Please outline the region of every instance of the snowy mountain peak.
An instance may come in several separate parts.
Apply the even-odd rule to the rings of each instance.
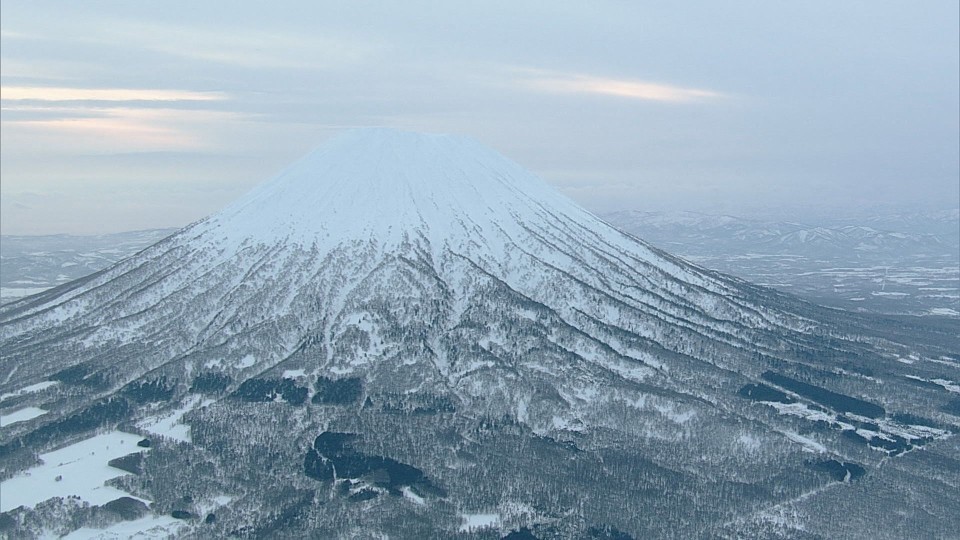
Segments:
[[[352,130],[333,139],[271,179],[228,208],[199,224],[195,231],[245,244],[274,244],[285,241],[306,246],[331,247],[346,241],[375,239],[383,248],[401,243],[416,235],[437,247],[449,241],[463,241],[468,237],[488,237],[504,232],[509,235],[519,221],[528,222],[547,212],[584,217],[588,215],[539,179],[505,157],[468,138],[446,135],[426,134],[378,128]]]

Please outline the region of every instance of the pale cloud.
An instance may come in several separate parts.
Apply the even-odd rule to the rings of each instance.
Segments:
[[[0,29],[0,38],[7,39],[28,39],[33,36],[20,32],[11,31],[7,29]]]
[[[225,100],[228,96],[221,92],[200,92],[183,90],[155,89],[103,88],[38,87],[34,86],[2,86],[0,90],[0,99],[7,101],[21,101],[25,100],[46,101],[214,101]]]
[[[207,123],[230,123],[246,117],[239,113],[226,111],[175,109],[187,103],[226,101],[230,97],[224,92],[205,92],[171,89],[89,88],[58,86],[1,86],[3,144],[24,152],[34,152],[25,148],[64,145],[79,152],[183,150],[209,149],[212,142],[203,138],[203,125]],[[146,102],[155,102],[161,105],[135,106]]]
[[[163,90],[199,92],[206,100],[180,94],[150,95],[68,95],[66,100],[10,99],[2,88],[2,193],[28,189],[42,193],[130,181],[131,193],[179,177],[211,190],[217,181],[240,190],[270,175],[329,136],[338,125],[382,125],[468,134],[503,152],[597,209],[656,208],[704,199],[695,186],[706,185],[718,205],[788,204],[822,198],[823,186],[831,185],[831,198],[856,207],[864,199],[958,201],[958,39],[955,2],[941,0],[920,10],[884,3],[856,3],[722,3],[701,1],[680,10],[646,2],[609,2],[544,10],[542,2],[510,1],[496,7],[467,2],[364,3],[295,2],[283,7],[251,2],[19,2],[3,1],[1,86]],[[174,205],[174,194],[156,190],[149,197],[157,224],[170,224],[166,204]],[[109,157],[121,153],[172,152],[200,157],[162,162]],[[80,231],[100,216],[78,205],[57,207]],[[69,224],[24,218],[23,227],[52,232]],[[118,218],[107,226],[122,230],[135,225]],[[823,4],[831,6],[831,24],[823,25]],[[101,207],[119,198],[105,189]],[[4,228],[18,219],[3,211]]]
[[[672,103],[681,103],[700,102],[725,97],[724,94],[711,90],[685,87],[634,79],[626,79],[603,77],[579,73],[560,73],[551,71],[524,69],[519,71],[520,76],[518,81],[521,87],[538,92],[569,94],[590,94],[639,100]]]
[[[186,110],[166,108],[140,108],[122,107],[94,109],[90,108],[37,108],[36,110],[60,113],[61,117],[38,119],[8,120],[3,121],[5,144],[35,146],[37,142],[64,144],[72,140],[71,146],[78,152],[189,150],[210,150],[216,146],[216,141],[208,138],[203,126],[210,125],[226,126],[251,120],[249,115],[227,111],[197,110]]]

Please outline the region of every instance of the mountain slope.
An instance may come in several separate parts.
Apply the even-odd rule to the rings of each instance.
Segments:
[[[4,430],[1,453],[8,476],[31,464],[34,454],[107,426],[161,436],[134,475],[115,481],[160,512],[210,513],[216,519],[183,523],[182,535],[275,534],[449,536],[531,529],[543,537],[609,533],[694,535],[809,528],[803,520],[786,525],[760,512],[742,523],[744,512],[783,504],[832,485],[836,467],[868,467],[927,444],[951,444],[950,386],[960,378],[946,328],[929,330],[920,349],[893,343],[882,327],[688,264],[611,228],[508,160],[466,138],[362,129],[340,136],[233,205],[98,274],[1,307],[3,409],[34,407],[48,412]],[[36,506],[12,510],[11,519],[26,532],[56,513],[97,521],[80,510]],[[497,515],[486,529],[471,530],[471,515]],[[232,501],[210,512],[218,496]],[[22,392],[45,381],[57,384]],[[378,507],[377,519],[363,510]]]

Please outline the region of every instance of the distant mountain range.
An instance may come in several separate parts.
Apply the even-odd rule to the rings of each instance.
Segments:
[[[603,215],[604,219],[618,227],[665,248],[675,246],[685,253],[712,254],[727,252],[733,247],[738,254],[758,253],[805,256],[813,259],[825,256],[850,258],[855,256],[874,257],[892,255],[896,258],[908,255],[927,254],[938,257],[945,255],[960,258],[960,219],[955,212],[942,212],[931,215],[917,215],[879,216],[857,223],[843,223],[846,219],[830,224],[809,225],[791,222],[773,222],[723,215],[715,215],[690,212],[656,212],[622,211]]]
[[[852,223],[850,218],[836,218],[813,225],[790,222],[775,222],[722,215],[714,215],[691,212],[654,212],[622,211],[601,216],[608,222],[657,246],[702,265],[845,309],[923,315],[960,316],[960,218],[957,211],[902,214],[866,217]]]

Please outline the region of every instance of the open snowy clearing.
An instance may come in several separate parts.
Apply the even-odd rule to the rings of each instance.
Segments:
[[[820,443],[812,439],[790,431],[783,431],[782,434],[792,441],[802,445],[804,451],[814,453],[826,453],[827,451],[826,447]]]
[[[147,516],[136,520],[118,523],[104,529],[80,528],[63,537],[62,540],[81,540],[134,539],[168,538],[175,537],[179,530],[185,525],[183,521],[167,516]]]
[[[500,514],[462,514],[461,517],[464,522],[459,529],[460,532],[468,532],[484,528],[497,526],[500,522]]]
[[[107,480],[128,474],[107,464],[111,460],[131,453],[147,450],[136,445],[141,437],[134,434],[115,431],[95,436],[63,448],[41,455],[42,464],[21,473],[14,477],[0,483],[0,512],[6,512],[20,506],[34,507],[38,503],[54,497],[77,496],[93,505],[101,505],[129,494],[118,489],[103,485]]]
[[[424,505],[426,501],[412,490],[409,486],[404,486],[401,491],[404,497],[409,500],[418,505]]]
[[[213,400],[202,400],[199,396],[195,396],[185,402],[182,407],[159,416],[150,417],[141,421],[136,425],[153,434],[169,438],[177,441],[189,443],[192,442],[191,434],[189,425],[182,423],[182,419],[185,414],[197,408],[210,404]]]
[[[5,415],[0,415],[0,427],[8,426],[20,422],[27,421],[45,414],[49,411],[36,407],[27,407],[15,410]]]
[[[16,397],[28,394],[38,392],[52,386],[59,384],[57,381],[44,381],[33,384],[12,392],[0,395],[0,401],[13,397]]]

